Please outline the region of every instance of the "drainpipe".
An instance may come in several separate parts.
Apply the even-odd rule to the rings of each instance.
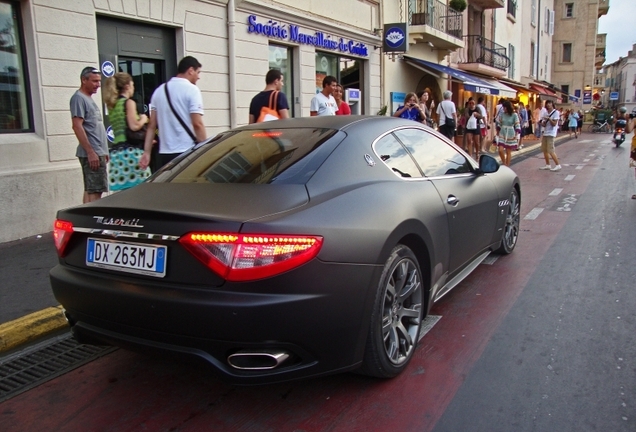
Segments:
[[[233,129],[237,127],[236,81],[235,74],[236,67],[235,66],[235,0],[228,0],[227,12],[228,26],[228,69],[229,91],[230,128]]]
[[[536,48],[537,52],[536,59],[536,77],[537,81],[539,80],[539,76],[540,54],[540,47],[541,19],[541,0],[538,0],[537,15],[537,41]]]

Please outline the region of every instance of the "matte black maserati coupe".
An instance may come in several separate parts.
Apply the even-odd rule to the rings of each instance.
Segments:
[[[519,233],[520,183],[514,172],[486,154],[478,163],[437,132],[410,120],[372,116],[341,116],[292,119],[257,124],[230,130],[194,147],[140,185],[89,204],[58,211],[54,232],[60,262],[50,273],[52,288],[62,306],[76,338],[81,342],[182,353],[204,359],[230,381],[243,384],[273,382],[352,370],[376,377],[393,377],[405,369],[416,348],[421,325],[433,303],[459,283],[491,252],[511,253]]]

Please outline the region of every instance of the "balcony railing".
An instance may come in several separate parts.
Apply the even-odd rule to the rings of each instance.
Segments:
[[[446,4],[436,0],[409,0],[409,24],[414,26],[417,25],[427,25],[433,28],[456,38],[461,39],[463,35],[463,23],[462,14],[447,6]]]
[[[506,48],[491,41],[479,35],[469,35],[464,37],[464,48],[458,51],[458,63],[479,63],[505,71],[510,65],[510,60],[506,54]]]

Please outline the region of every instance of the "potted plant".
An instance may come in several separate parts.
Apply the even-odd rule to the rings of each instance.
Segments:
[[[451,8],[461,13],[462,12],[467,8],[467,4],[466,0],[450,0],[448,4]]]

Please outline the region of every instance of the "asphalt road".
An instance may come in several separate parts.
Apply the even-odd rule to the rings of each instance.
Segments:
[[[0,404],[0,431],[49,430],[82,431],[128,430],[347,431],[403,430],[408,431],[636,431],[636,346],[632,343],[636,328],[634,283],[636,200],[629,199],[636,190],[634,171],[627,168],[627,144],[617,150],[609,144],[609,135],[587,135],[558,146],[562,172],[538,171],[544,160],[537,154],[513,164],[522,181],[522,230],[516,252],[479,268],[433,307],[432,314],[442,317],[423,339],[407,371],[393,380],[376,380],[351,374],[259,387],[234,387],[217,380],[206,367],[187,362],[119,350]]]

